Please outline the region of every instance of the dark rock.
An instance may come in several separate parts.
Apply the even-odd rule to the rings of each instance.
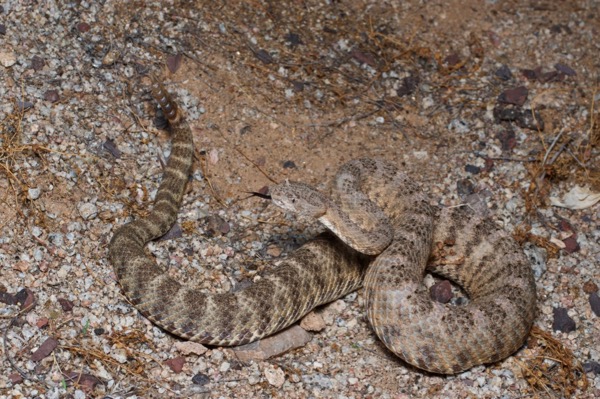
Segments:
[[[17,106],[20,111],[25,111],[30,109],[34,106],[33,102],[29,101],[27,101],[17,100]]]
[[[13,385],[19,384],[23,382],[23,377],[18,373],[11,373],[8,377],[10,381]]]
[[[215,214],[211,214],[207,219],[208,223],[207,228],[208,232],[211,236],[224,235],[230,231],[230,227],[228,223],[222,218]]]
[[[29,294],[30,290],[26,289],[22,289],[15,295],[16,301],[22,305],[23,305],[26,299]]]
[[[529,69],[521,69],[521,73],[526,79],[531,80],[537,80],[537,74],[535,70]]]
[[[477,166],[469,164],[465,165],[465,171],[472,174],[478,174],[481,172],[481,168],[477,167]]]
[[[34,304],[35,300],[34,292],[27,288],[21,290],[16,294],[16,298],[17,302],[21,305],[21,310],[28,308]]]
[[[181,237],[183,236],[183,231],[179,223],[175,223],[169,230],[169,231],[162,236],[158,238],[158,241],[164,241]]]
[[[264,49],[260,49],[254,53],[257,58],[262,62],[265,64],[272,64],[274,61],[273,57],[265,50]]]
[[[560,81],[564,80],[565,75],[557,71],[548,71],[550,72],[541,73],[538,79],[541,83],[545,83],[553,81]]]
[[[492,171],[494,167],[494,160],[490,158],[485,158],[484,163],[485,161],[485,165],[483,169],[483,172],[487,172],[485,173]]]
[[[57,300],[61,306],[62,310],[66,312],[70,312],[72,311],[74,306],[73,302],[67,299],[63,298],[58,298]]]
[[[522,106],[526,102],[528,94],[527,88],[523,86],[519,86],[519,87],[508,89],[501,93],[498,98],[498,102],[509,104],[513,104],[518,106]]]
[[[109,138],[103,144],[103,148],[109,152],[114,158],[119,159],[120,159],[121,155],[121,153],[116,144],[113,140]]]
[[[543,131],[545,125],[543,120],[540,114],[536,110],[533,114],[531,109],[524,109],[518,116],[515,122],[519,127],[528,129],[537,130]]]
[[[244,124],[246,125],[241,126],[238,132],[240,135],[244,135],[251,132],[252,130],[252,126],[250,125]]]
[[[295,80],[293,80],[291,81],[294,92],[299,93],[297,92],[301,92],[304,90],[305,84],[304,82]]]
[[[510,106],[497,105],[494,109],[493,113],[495,118],[498,122],[502,121],[515,122],[519,127],[536,130],[544,130],[544,122],[537,110],[533,115],[531,109],[521,109]]]
[[[447,280],[443,280],[433,285],[430,289],[430,294],[432,299],[438,302],[443,303],[447,303],[451,300],[453,296],[451,283]]]
[[[581,249],[575,237],[571,236],[564,239],[563,242],[565,246],[564,250],[568,253],[572,253],[577,252]]]
[[[505,121],[512,122],[517,120],[521,113],[521,110],[513,107],[496,106],[493,111],[494,116],[497,121]]]
[[[575,232],[575,231],[571,223],[564,219],[560,219],[559,224],[558,222],[558,227],[561,231],[566,232]]]
[[[180,373],[182,370],[185,363],[185,358],[183,357],[174,357],[176,358],[169,359],[164,362],[169,368],[176,373]]]
[[[600,363],[599,363],[595,361],[589,361],[584,363],[583,363],[582,367],[584,372],[587,373],[600,374]]]
[[[289,42],[289,46],[293,48],[299,45],[304,44],[299,35],[291,32],[286,35],[285,35],[284,39],[288,42]]]
[[[362,64],[366,64],[373,67],[377,67],[377,63],[375,59],[374,55],[368,52],[364,52],[357,49],[354,49],[350,52],[350,56],[357,61]]]
[[[84,33],[88,32],[91,28],[91,27],[88,23],[84,22],[79,22],[76,27],[77,29],[80,33]]]
[[[206,375],[201,373],[198,373],[192,377],[192,380],[193,384],[201,386],[203,386],[209,383],[210,382],[210,378]]]
[[[550,32],[554,34],[560,34],[562,33],[571,34],[573,33],[571,29],[568,25],[562,24],[555,24],[550,27]]]
[[[148,73],[149,69],[150,68],[146,65],[139,63],[135,62],[137,63],[132,64],[134,65],[134,68],[139,75],[145,75]]]
[[[460,58],[458,54],[454,53],[449,55],[444,59],[444,61],[447,65],[452,67],[453,66],[458,65],[460,62]]]
[[[289,169],[296,168],[297,168],[296,164],[292,161],[290,160],[283,162],[283,168]]]
[[[402,84],[397,90],[397,95],[400,97],[408,95],[413,93],[417,89],[419,82],[419,78],[416,76],[412,76],[412,75],[406,77],[402,79]]]
[[[182,63],[183,58],[183,54],[178,54],[174,55],[168,55],[166,63],[168,68],[171,73],[174,73],[178,71]]]
[[[590,306],[595,315],[600,317],[600,297],[597,292],[592,292],[594,293],[590,294],[589,299]]]
[[[0,35],[4,36],[6,33],[7,32],[5,24],[0,24]]]
[[[87,373],[69,372],[71,373],[63,373],[65,380],[71,383],[75,383],[82,388],[83,391],[89,393],[93,391],[96,385],[100,384],[102,381],[95,376]]]
[[[554,316],[553,320],[552,329],[555,331],[559,331],[568,333],[574,331],[576,328],[576,324],[574,320],[569,316],[565,308],[560,307],[553,309],[553,316]]]
[[[58,91],[53,89],[54,90],[47,90],[44,94],[44,100],[54,103],[58,101],[59,101],[60,97],[59,96]]]
[[[102,335],[106,332],[104,328],[96,328],[93,330],[95,335],[100,336],[98,335]]]
[[[31,64],[30,66],[33,70],[37,72],[43,69],[45,65],[45,60],[41,57],[37,55],[34,55],[31,60]]]
[[[502,65],[497,71],[496,69],[495,76],[496,76],[502,80],[506,81],[510,80],[513,76],[508,66],[504,65]]]
[[[558,63],[554,65],[554,67],[557,71],[562,73],[568,76],[576,76],[576,72],[570,67],[566,65],[561,63]]]
[[[36,326],[41,329],[47,327],[49,323],[49,319],[45,317],[40,317],[36,322]]]
[[[0,292],[0,302],[9,305],[15,305],[18,301],[15,295],[10,294],[5,292]]]
[[[36,362],[41,360],[50,355],[54,349],[58,346],[58,341],[51,337],[49,337],[44,342],[37,350],[33,352],[31,356],[31,360]]]
[[[517,144],[516,140],[516,136],[513,130],[501,130],[496,136],[496,138],[500,141],[502,150],[506,152],[511,150],[516,147]]]

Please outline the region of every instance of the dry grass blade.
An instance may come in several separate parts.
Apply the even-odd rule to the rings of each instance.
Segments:
[[[534,326],[531,331],[524,360],[517,360],[520,367],[522,376],[532,389],[532,397],[554,398],[571,397],[578,391],[585,391],[588,386],[588,381],[580,363],[575,357],[571,351],[549,333]]]

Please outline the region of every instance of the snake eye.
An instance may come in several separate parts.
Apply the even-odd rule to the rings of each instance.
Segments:
[[[292,203],[296,203],[296,199],[294,196],[291,200]]]

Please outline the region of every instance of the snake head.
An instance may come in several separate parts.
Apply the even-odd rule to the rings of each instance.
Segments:
[[[269,193],[273,203],[284,210],[289,211],[302,216],[318,218],[326,213],[328,206],[328,200],[324,195],[311,186],[304,183],[297,182],[293,182],[286,180],[285,182],[269,187]]]

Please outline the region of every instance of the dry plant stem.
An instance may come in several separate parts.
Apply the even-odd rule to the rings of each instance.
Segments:
[[[557,136],[553,139],[551,144],[546,151],[544,156],[540,167],[541,173],[537,179],[535,193],[532,195],[537,198],[542,185],[545,178],[546,172],[545,167],[547,164],[546,162],[552,150],[562,135],[565,129],[563,127]],[[553,163],[564,148],[564,145],[551,160],[548,164],[549,166]]]
[[[202,172],[202,175],[208,186],[214,199],[223,207],[226,208],[228,207],[221,199],[218,195],[212,184],[208,171],[208,161],[206,157],[199,154],[197,150],[194,150],[194,154],[195,158],[199,161],[200,168]]]

